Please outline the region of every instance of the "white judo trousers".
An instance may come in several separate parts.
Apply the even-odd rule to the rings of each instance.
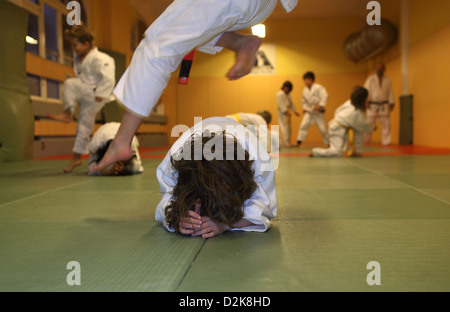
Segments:
[[[291,110],[295,112],[296,108],[292,101],[290,94],[286,94],[282,89],[276,95],[277,100],[278,116],[278,121],[281,133],[281,145],[284,147],[289,147],[291,143],[291,116],[286,114]]]
[[[369,133],[373,130],[373,126],[367,122],[363,112],[355,109],[350,100],[349,100],[337,108],[335,112],[334,119],[329,122],[329,129],[328,129],[330,144],[330,148],[313,148],[312,153],[313,156],[331,157],[340,157],[346,151],[349,140],[349,129],[352,129],[354,136],[353,142],[355,146],[354,152],[360,154],[362,153],[364,138],[364,133]]]
[[[302,94],[302,107],[305,113],[300,126],[297,138],[297,141],[303,142],[306,141],[307,135],[310,128],[313,124],[316,124],[321,134],[323,141],[325,145],[329,145],[329,139],[327,133],[327,126],[325,117],[324,113],[319,112],[315,110],[315,106],[318,105],[322,108],[325,109],[328,99],[328,94],[325,88],[321,84],[315,83],[309,88],[305,87]]]
[[[338,124],[335,120],[331,120],[328,125],[328,129],[330,148],[313,148],[312,151],[313,156],[320,157],[338,157],[342,156],[347,149],[349,141],[349,129],[346,128]],[[353,128],[354,137],[355,153],[360,154],[362,153],[362,151],[364,140],[364,133]]]
[[[147,30],[143,39],[136,50],[130,65],[115,88],[114,93],[123,104],[132,111],[142,116],[148,116],[166,87],[171,75],[178,67],[184,56],[195,48],[205,53],[214,54],[223,48],[215,46],[223,33],[245,29],[264,21],[272,13],[278,0],[175,0]],[[295,7],[297,0],[281,0],[287,12]]]
[[[109,99],[98,102],[95,100],[96,96],[92,87],[86,84],[79,78],[70,78],[65,81],[63,87],[63,99],[65,106],[65,110],[70,109],[73,116],[77,102],[79,105],[79,114],[77,122],[77,133],[73,149],[74,153],[85,155],[89,153],[88,145],[90,136],[94,129],[95,121],[96,116],[98,113]]]
[[[308,134],[309,130],[313,124],[316,124],[321,134],[324,144],[327,145],[329,144],[329,139],[327,133],[327,127],[325,117],[323,113],[317,112],[305,112],[304,116],[300,125],[298,134],[297,141],[305,142]]]

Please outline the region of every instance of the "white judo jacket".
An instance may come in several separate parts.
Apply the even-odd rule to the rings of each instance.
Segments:
[[[321,84],[313,83],[311,88],[305,87],[302,94],[302,106],[303,110],[309,113],[320,113],[313,109],[318,105],[325,109],[328,99],[328,94],[325,88]]]
[[[366,133],[370,133],[373,131],[374,127],[366,121],[365,115],[362,111],[358,110],[352,105],[350,99],[342,105],[337,108],[335,112],[334,120],[340,125],[346,128],[351,128],[358,131]]]
[[[251,160],[254,160],[253,166],[254,172],[254,180],[257,184],[257,188],[250,198],[244,202],[242,209],[244,214],[243,218],[253,223],[255,225],[232,230],[263,232],[270,228],[270,219],[276,218],[277,212],[277,198],[275,182],[275,171],[270,157],[265,150],[258,146],[256,138],[250,139],[248,138],[254,135],[248,132],[245,136],[244,126],[231,119],[222,117],[212,117],[204,120],[185,132],[174,144],[171,149],[157,169],[157,179],[159,183],[162,198],[156,209],[155,217],[157,221],[162,222],[166,229],[172,233],[176,230],[169,227],[166,221],[165,209],[170,203],[172,199],[172,192],[177,182],[178,173],[171,165],[171,156],[179,154],[180,150],[187,141],[190,140],[192,134],[199,134],[208,129],[211,133],[225,130],[229,134],[235,136],[239,143],[249,154]],[[230,126],[235,130],[230,132]]]
[[[108,100],[111,98],[114,86],[115,86],[115,63],[114,59],[105,53],[101,52],[96,47],[91,50],[81,62],[79,56],[75,59],[74,69],[77,76],[80,80],[94,91],[95,97],[99,97]]]

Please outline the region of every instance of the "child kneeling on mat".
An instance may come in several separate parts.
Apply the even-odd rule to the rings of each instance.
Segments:
[[[350,146],[349,156],[356,156],[360,155],[364,140],[363,133],[370,133],[375,130],[374,126],[367,122],[365,116],[365,111],[367,106],[368,90],[357,85],[354,89],[350,97],[352,98],[336,109],[334,119],[329,122],[329,126],[330,148],[313,148],[310,156],[327,157],[341,157],[348,145]]]
[[[265,232],[270,228],[270,220],[277,215],[277,200],[275,184],[275,170],[267,151],[258,145],[256,137],[240,124],[230,118],[216,117],[204,120],[186,132],[178,139],[157,169],[157,176],[162,198],[156,209],[156,220],[161,221],[167,230],[195,237],[211,238],[229,230]],[[234,130],[230,132],[228,126],[232,126]]]

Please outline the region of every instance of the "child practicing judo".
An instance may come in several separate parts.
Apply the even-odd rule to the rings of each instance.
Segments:
[[[256,54],[261,44],[261,39],[255,36],[240,34],[235,31],[248,28],[265,20],[274,10],[278,0],[175,0],[169,6],[147,30],[143,39],[136,50],[129,67],[122,77],[114,91],[115,95],[127,108],[122,120],[121,127],[103,160],[98,166],[98,170],[115,161],[129,158],[131,154],[130,145],[133,137],[145,116],[149,115],[153,107],[157,103],[171,76],[186,55],[195,48],[199,51],[214,54],[225,48],[235,51],[236,61],[226,76],[231,80],[236,80],[248,74],[254,65]],[[279,0],[287,12],[293,10],[297,4],[298,0]]]
[[[282,86],[281,91],[280,89],[276,95],[278,114],[278,120],[281,131],[282,139],[281,138],[282,144],[281,142],[282,147],[292,147],[290,142],[291,140],[291,117],[293,112],[298,118],[300,115],[296,110],[296,108],[291,98],[291,93],[293,89],[293,84],[289,81],[285,81]]]
[[[142,173],[144,171],[138,149],[139,143],[136,135],[133,139],[131,146],[132,152],[132,156],[130,159],[116,162],[99,171],[95,171],[91,170],[93,166],[97,164],[102,159],[110,144],[114,138],[120,126],[120,123],[114,122],[110,122],[103,125],[95,132],[89,145],[90,154],[88,164],[89,168],[88,173],[91,176],[118,176],[138,174]]]
[[[241,124],[253,133],[259,139],[262,144],[266,144],[268,153],[270,153],[272,144],[271,132],[269,131],[268,127],[272,120],[272,116],[270,112],[266,110],[262,110],[257,112],[256,114],[250,113],[240,113],[224,116],[227,118],[233,119]]]
[[[349,143],[349,131],[353,132],[355,148],[355,155],[360,155],[364,139],[363,137],[363,133],[370,133],[374,131],[374,126],[367,122],[365,116],[365,111],[368,104],[367,100],[368,96],[368,90],[362,87],[356,86],[351,95],[352,98],[336,109],[334,119],[329,122],[330,148],[313,148],[311,156],[334,157],[340,157],[347,148],[347,144]]]
[[[73,156],[68,166],[64,168],[64,172],[68,173],[81,164],[81,155],[85,155],[89,152],[88,148],[89,138],[94,129],[96,115],[108,101],[110,101],[115,83],[115,60],[103,52],[98,51],[98,48],[93,46],[94,36],[85,26],[75,26],[67,35],[77,56],[75,60],[74,68],[77,78],[70,78],[65,81],[63,87],[63,99],[65,107],[65,111],[61,114],[49,114],[50,118],[68,123],[73,120],[76,104],[79,103],[79,112],[76,137],[73,149]]]
[[[247,129],[232,119],[221,117],[213,117],[202,121],[186,132],[178,139],[157,169],[157,176],[162,198],[156,209],[155,218],[163,223],[167,230],[187,235],[208,238],[219,235],[228,230],[235,230],[264,232],[270,228],[270,220],[277,215],[277,201],[274,166],[265,149],[259,146],[257,138]]]
[[[306,72],[303,77],[305,85],[302,96],[302,105],[304,113],[304,117],[301,123],[297,139],[297,146],[300,146],[306,139],[309,130],[312,125],[316,124],[322,136],[323,141],[325,145],[329,145],[329,139],[327,135],[327,127],[324,113],[328,98],[328,94],[325,88],[321,85],[315,82],[315,74],[312,72]]]

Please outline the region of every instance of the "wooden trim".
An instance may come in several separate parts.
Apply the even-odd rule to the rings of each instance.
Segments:
[[[54,62],[38,56],[28,52],[26,54],[26,69],[27,73],[41,77],[55,80],[63,82],[67,79],[67,75],[69,74],[75,77],[75,73],[72,67],[71,67]]]
[[[35,122],[34,136],[50,136],[54,137],[59,136],[76,136],[77,124],[76,122],[66,123],[54,121],[48,121],[40,120]],[[137,134],[152,133],[158,133],[167,134],[167,126],[161,125],[144,124],[138,129]],[[95,124],[94,131],[95,133],[98,129],[103,124]]]

